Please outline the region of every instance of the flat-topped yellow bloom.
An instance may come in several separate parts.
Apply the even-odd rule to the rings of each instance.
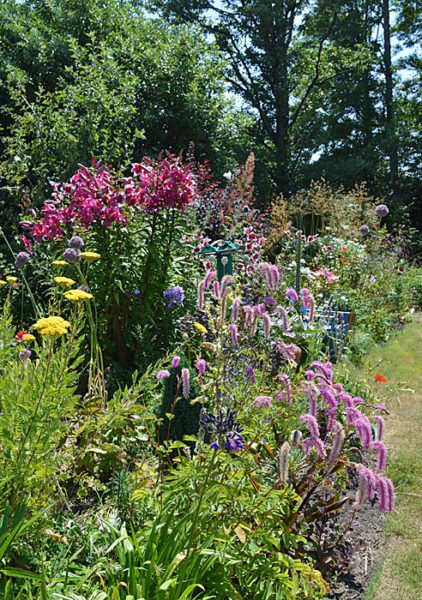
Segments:
[[[78,256],[79,256],[80,259],[84,259],[89,263],[90,263],[101,258],[101,256],[99,253],[87,251],[83,251],[85,252],[80,252]]]
[[[196,322],[194,322],[194,325],[199,332],[204,333],[208,333],[207,329],[201,324]]]
[[[22,336],[22,340],[26,342],[29,342],[35,340],[35,336],[29,333],[24,333]]]
[[[79,289],[74,289],[66,291],[63,295],[67,298],[65,299],[67,299],[71,301],[76,302],[92,299],[93,295],[89,293]]]
[[[7,276],[6,279],[7,282],[12,283],[16,283],[17,281],[17,277],[11,276]]]
[[[67,261],[63,260],[54,260],[52,263],[52,265],[60,267],[65,266],[67,266],[69,263]]]
[[[7,282],[3,280],[0,280],[0,287],[5,286],[3,285],[7,285]]]
[[[70,327],[70,323],[61,317],[57,316],[50,316],[52,317],[42,318],[32,327],[42,335],[49,335],[53,336],[58,335],[63,335],[67,333],[67,329]]]
[[[75,284],[74,280],[70,278],[59,276],[58,276],[54,278],[54,281],[64,289],[68,288]]]

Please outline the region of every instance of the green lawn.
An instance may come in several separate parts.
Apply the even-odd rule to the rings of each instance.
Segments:
[[[415,600],[422,599],[422,315],[416,315],[411,323],[390,342],[384,346],[373,350],[367,357],[366,364],[361,373],[366,371],[368,381],[379,389],[383,385],[385,390],[385,402],[392,414],[386,418],[386,430],[385,441],[390,450],[387,474],[394,482],[397,494],[395,512],[387,517],[386,528],[387,541],[385,559],[381,569],[366,596],[366,600]],[[374,373],[382,375],[388,380],[387,385],[373,382]]]

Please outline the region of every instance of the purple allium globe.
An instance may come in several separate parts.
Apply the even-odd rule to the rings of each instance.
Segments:
[[[180,305],[178,306],[183,306],[184,294],[184,290],[180,286],[176,286],[170,288],[164,292],[164,299],[166,302],[168,307],[171,308],[175,304]]]
[[[79,255],[79,251],[74,248],[68,248],[64,251],[63,256],[64,260],[65,260],[69,263],[78,263],[80,260]]]
[[[18,268],[22,268],[26,265],[29,260],[30,256],[27,252],[21,252],[17,254],[15,261],[15,266]]]
[[[22,361],[29,360],[29,359],[31,356],[31,352],[30,350],[25,348],[19,352],[19,357]]]
[[[70,239],[69,246],[72,248],[79,250],[84,246],[84,242],[81,237],[77,236],[74,236]]]
[[[365,236],[369,233],[369,229],[367,225],[362,225],[359,230],[361,234]]]
[[[375,208],[375,214],[380,218],[387,216],[389,214],[389,210],[387,206],[383,204],[379,205]]]

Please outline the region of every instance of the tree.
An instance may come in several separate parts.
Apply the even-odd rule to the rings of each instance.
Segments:
[[[352,49],[343,49],[330,37],[344,5],[342,1],[278,0],[270,2],[263,0],[250,0],[246,2],[235,0],[198,0],[194,2],[183,0],[168,0],[154,3],[178,21],[199,22],[206,32],[212,35],[228,61],[227,80],[234,92],[239,95],[257,116],[257,139],[267,152],[273,166],[272,174],[277,191],[289,192],[296,167],[300,159],[308,132],[303,126],[303,115],[307,115],[308,124],[317,110],[317,100],[327,85],[340,75],[361,65],[364,57],[362,44]]]

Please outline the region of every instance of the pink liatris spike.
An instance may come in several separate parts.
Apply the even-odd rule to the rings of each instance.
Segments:
[[[377,451],[377,460],[376,469],[379,471],[384,471],[386,467],[387,463],[387,449],[382,441],[377,440],[372,443],[370,447]]]
[[[220,297],[220,284],[218,281],[214,281],[213,284],[213,290],[215,298],[219,299]]]
[[[231,339],[233,343],[233,344],[237,345],[238,343],[238,333],[236,325],[232,324],[229,324],[229,329],[231,333]]]
[[[233,299],[232,306],[232,310],[231,319],[234,324],[237,320],[239,316],[240,298],[237,297]]]
[[[286,375],[281,373],[278,377],[278,379],[284,384],[285,394],[285,398],[286,402],[290,405],[292,404],[292,390],[290,378]]]
[[[198,286],[197,307],[202,310],[204,307],[204,294],[205,286],[204,281],[201,281],[198,285]]]
[[[207,291],[209,289],[212,279],[213,279],[217,276],[216,272],[211,270],[212,271],[208,271],[203,281],[204,285],[204,287]]]
[[[332,430],[334,431],[333,444],[328,458],[328,462],[332,464],[336,462],[339,456],[345,436],[344,428],[339,422],[335,421],[333,425]]]
[[[197,367],[200,374],[203,375],[205,374],[207,364],[205,360],[203,359],[199,359],[196,364]]]
[[[265,339],[267,339],[268,340],[270,335],[271,321],[269,316],[266,312],[262,317],[264,322],[264,333]]]
[[[190,388],[190,374],[188,369],[187,368],[183,368],[181,373],[182,377],[182,390],[183,396],[186,400],[187,399],[189,398]]]
[[[368,450],[373,440],[372,432],[372,428],[368,418],[364,415],[362,415],[354,422],[355,429],[358,436],[361,440],[362,446],[364,450]]]
[[[308,414],[303,415],[300,417],[300,421],[305,424],[308,429],[310,432],[312,437],[317,438],[319,438],[319,429],[318,424],[316,418],[312,415],[308,413]]]
[[[377,440],[382,441],[384,433],[385,426],[385,422],[383,417],[381,416],[377,416],[375,417],[377,432]]]

